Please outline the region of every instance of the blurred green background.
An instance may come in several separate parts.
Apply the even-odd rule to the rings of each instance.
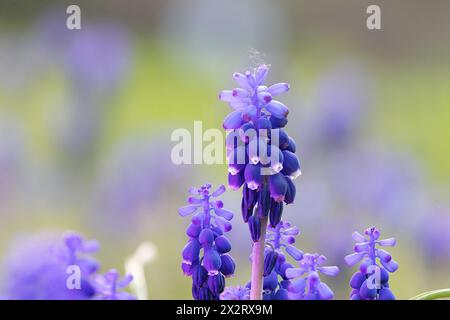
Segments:
[[[226,165],[174,166],[170,159],[170,133],[177,128],[192,129],[194,120],[203,120],[203,128],[220,128],[223,117],[231,110],[216,98],[220,90],[234,87],[230,74],[252,67],[260,61],[272,64],[269,83],[285,81],[291,83],[291,91],[281,99],[290,109],[288,132],[296,139],[303,175],[296,181],[298,200],[284,212],[284,218],[296,224],[302,232],[296,244],[305,251],[325,253],[330,265],[339,265],[342,273],[335,279],[327,279],[339,299],[346,299],[349,292],[348,281],[354,269],[344,266],[343,257],[352,251],[351,232],[376,224],[385,237],[395,236],[399,243],[391,252],[401,267],[391,278],[391,285],[398,298],[410,298],[421,291],[450,286],[450,142],[450,2],[443,0],[349,1],[162,1],[80,1],[82,29],[70,31],[66,29],[66,8],[72,1],[1,1],[0,17],[0,255],[5,255],[17,235],[47,231],[75,230],[100,241],[102,248],[98,256],[104,269],[116,267],[123,272],[124,261],[143,240],[153,242],[159,250],[156,260],[146,268],[150,299],[191,298],[190,279],[183,276],[180,266],[188,221],[177,216],[177,207],[184,205],[188,188],[209,182],[215,185],[226,183]],[[227,284],[245,284],[250,278],[248,257],[251,250],[249,233],[240,216],[240,192],[229,191],[224,198],[225,206],[236,213],[231,234],[237,266],[236,275]],[[371,31],[366,28],[366,9],[369,4],[380,4],[382,30]]]

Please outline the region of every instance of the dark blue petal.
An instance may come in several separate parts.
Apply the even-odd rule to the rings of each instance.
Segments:
[[[188,264],[193,262],[194,261],[198,260],[198,258],[200,251],[200,245],[196,239],[191,239],[186,245],[183,250],[182,252],[183,262],[188,263]]]
[[[194,267],[192,264],[188,264],[183,262],[181,265],[181,268],[183,272],[186,276],[192,276]]]
[[[235,263],[231,256],[227,254],[222,254],[221,257],[221,265],[220,272],[226,277],[231,276],[234,274],[235,268]]]
[[[288,294],[288,290],[284,289],[279,289],[275,294],[274,299],[277,300],[289,300]]]
[[[270,116],[269,119],[272,125],[272,129],[281,128],[285,127],[288,122],[287,118],[278,118],[274,116]]]
[[[270,166],[272,170],[276,173],[280,172],[283,168],[284,156],[282,152],[277,146],[273,145],[271,145],[269,149],[269,154]]]
[[[255,242],[256,242],[260,239],[261,233],[261,225],[260,220],[259,218],[255,216],[251,216],[248,221],[248,224],[252,240]]]
[[[198,300],[214,300],[214,298],[213,294],[209,289],[207,286],[205,286],[198,289]]]
[[[209,275],[214,275],[218,273],[221,266],[221,259],[219,254],[216,249],[209,247],[211,248],[205,248],[204,252],[204,256],[203,263],[204,266],[208,272]]]
[[[263,300],[266,301],[274,300],[275,293],[273,292],[263,292]]]
[[[218,295],[223,292],[223,291],[225,287],[225,279],[223,275],[219,273],[219,274],[213,276],[209,276],[207,282],[209,288],[214,295]]]
[[[252,190],[246,186],[244,186],[245,192],[245,201],[247,209],[252,210],[253,210],[255,205],[256,205],[258,197],[258,195],[257,191],[253,190]]]
[[[212,229],[211,230],[216,234],[218,235],[216,236],[220,236],[224,234],[223,233],[222,229],[218,226],[214,226],[210,228]]]
[[[199,239],[200,244],[204,245],[203,246],[207,245],[211,245],[214,241],[214,234],[212,230],[208,228],[209,229],[204,229],[200,232]]]
[[[289,137],[287,133],[282,129],[279,129],[278,132],[278,140],[277,142],[273,141],[274,134],[272,137],[271,143],[276,145],[282,150],[284,150],[288,148],[289,146]]]
[[[290,137],[289,136],[288,147],[285,149],[287,150],[294,153],[296,152],[296,144],[294,140]]]
[[[270,209],[271,202],[270,193],[268,186],[264,184],[258,194],[258,213],[259,217],[264,217],[268,216]]]
[[[293,153],[289,151],[285,150],[286,151],[283,151],[284,160],[283,164],[283,168],[281,172],[283,175],[291,177],[293,179],[297,178],[301,173],[300,164],[300,162],[297,156]]]
[[[269,274],[270,275],[264,277],[263,284],[263,289],[266,290],[273,291],[277,288],[278,284],[278,279],[277,275],[273,270],[273,272]]]
[[[269,216],[270,224],[274,229],[281,220],[283,209],[283,203],[281,202],[272,201],[271,206],[270,212]]]
[[[366,300],[375,298],[377,294],[377,289],[373,288],[374,289],[369,289],[367,284],[368,284],[366,279],[362,284],[360,288],[360,294],[361,298],[366,299]]]
[[[350,300],[362,300],[361,296],[358,294],[360,293],[351,295]]]
[[[290,286],[291,282],[290,280],[281,280],[279,284],[279,287],[284,289],[288,290],[289,286]]]
[[[194,284],[192,286],[192,295],[195,301],[196,300],[200,300],[199,291],[200,288]]]
[[[277,261],[278,255],[276,251],[271,250],[265,255],[264,262],[264,276],[266,276],[270,274],[274,268]]]
[[[192,238],[195,238],[199,236],[201,230],[201,226],[197,224],[191,223],[188,228],[186,232],[187,235]]]
[[[296,188],[291,178],[287,177],[284,178],[286,178],[287,186],[287,191],[285,196],[285,200],[284,200],[286,204],[290,204],[294,202],[296,194]]]
[[[194,267],[193,268],[193,272],[192,276],[193,284],[199,287],[200,287],[206,282],[208,277],[208,273],[207,270],[201,265],[199,264]]]
[[[268,136],[270,132],[269,132],[272,128],[272,124],[269,119],[265,118],[266,117],[262,117],[258,119],[256,123],[256,126],[259,131],[260,134],[264,132],[261,130],[267,130],[267,134]]]
[[[362,273],[361,272],[358,272],[354,273],[350,281],[350,284],[351,288],[355,289],[359,289],[364,281],[366,280],[366,276]]]
[[[246,199],[242,198],[241,203],[241,211],[243,219],[244,222],[247,223],[249,219],[252,215],[253,214],[253,210],[251,210],[247,209],[246,205],[245,200]]]
[[[396,300],[396,299],[392,291],[388,288],[382,288],[379,293],[379,299],[382,300]]]
[[[285,177],[280,173],[276,173],[278,174],[271,175],[269,178],[269,188],[271,196],[275,201],[280,202],[284,201],[285,195],[287,191],[287,183]]]
[[[224,236],[220,236],[215,239],[215,244],[216,248],[219,253],[226,253],[230,251],[231,249],[231,244],[229,240]]]
[[[261,184],[262,184],[263,178],[261,175],[261,167],[259,164],[253,165],[255,164],[247,164],[245,168],[244,175],[246,183],[249,189],[254,190],[258,189]]]
[[[233,176],[230,172],[228,175],[228,183],[230,188],[234,190],[237,190],[245,183],[244,172],[242,171]]]

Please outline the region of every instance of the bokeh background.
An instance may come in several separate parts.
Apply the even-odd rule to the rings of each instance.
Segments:
[[[258,0],[236,1],[199,0],[105,1],[76,1],[81,8],[82,30],[66,30],[66,7],[74,1],[4,1],[0,3],[0,259],[2,266],[21,236],[76,230],[101,242],[101,250],[97,256],[105,270],[113,266],[124,272],[124,261],[143,240],[153,242],[159,250],[156,260],[146,268],[150,299],[190,298],[190,279],[182,276],[180,253],[186,240],[185,231],[188,221],[178,216],[177,208],[185,203],[188,188],[209,182],[215,185],[226,183],[226,167],[221,165],[172,165],[170,133],[177,128],[192,129],[194,120],[203,120],[203,128],[219,128],[230,107],[216,99],[220,90],[234,87],[230,75],[263,61],[272,65],[269,82],[287,81],[292,89],[282,100],[290,107],[288,132],[297,141],[303,174],[297,181],[297,202],[286,209],[284,217],[301,229],[298,246],[306,251],[326,254],[330,265],[337,265],[342,269],[338,278],[326,280],[341,300],[348,297],[348,281],[354,270],[345,266],[343,258],[353,250],[352,232],[375,224],[385,237],[396,236],[399,245],[390,251],[401,266],[391,278],[391,285],[398,298],[409,298],[423,291],[450,286],[450,24],[450,2],[445,0],[349,1],[280,1]],[[240,192],[229,191],[224,198],[225,206],[236,212],[231,238],[237,265],[236,275],[227,284],[245,284],[250,276],[248,256],[251,250],[250,236],[240,217]],[[379,4],[382,11],[382,31],[370,31],[365,27],[368,4]],[[3,269],[2,278],[12,276]]]

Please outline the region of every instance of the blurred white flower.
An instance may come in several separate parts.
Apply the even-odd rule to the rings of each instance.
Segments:
[[[157,253],[157,247],[153,243],[149,242],[142,242],[138,247],[132,255],[126,259],[125,264],[126,273],[133,275],[133,280],[130,285],[131,288],[139,300],[146,300],[148,296],[147,284],[145,276],[145,271],[144,267],[149,264],[156,259]]]

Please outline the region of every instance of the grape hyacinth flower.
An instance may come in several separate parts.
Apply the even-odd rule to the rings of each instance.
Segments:
[[[97,274],[100,265],[91,255],[99,250],[99,243],[95,240],[87,240],[77,233],[67,232],[62,239],[51,234],[42,234],[20,241],[12,248],[11,253],[7,257],[7,265],[6,298],[17,300],[81,300],[100,299],[131,300],[136,298],[127,293],[117,291],[118,288],[122,288],[132,280],[128,275],[125,279],[119,281],[114,275],[116,271],[111,271],[103,276]],[[79,275],[79,286],[69,287],[70,281],[75,279]],[[80,269],[78,273],[71,273],[71,267],[76,266]]]
[[[98,241],[92,240],[85,240],[81,235],[70,232],[65,235],[63,239],[50,234],[42,234],[19,241],[15,244],[7,258],[7,272],[6,295],[8,299],[45,300],[70,300],[89,299],[93,298],[96,292],[92,277],[99,268],[99,263],[90,255],[99,249]],[[72,265],[80,267],[80,289],[68,289],[66,283],[68,275],[67,268]]]
[[[288,108],[282,103],[273,98],[289,90],[289,85],[285,83],[278,83],[268,87],[263,84],[267,78],[269,66],[263,64],[251,71],[249,70],[244,73],[234,73],[233,78],[240,87],[230,90],[225,90],[220,93],[219,99],[228,103],[234,110],[224,119],[223,124],[224,129],[233,131],[228,133],[226,142],[229,167],[228,181],[231,188],[236,190],[243,186],[241,208],[243,219],[249,226],[251,237],[254,243],[252,257],[252,281],[251,299],[262,299],[263,271],[263,265],[266,229],[269,219],[271,227],[275,227],[281,220],[283,209],[283,202],[289,204],[294,202],[296,190],[293,180],[301,174],[299,160],[295,154],[296,145],[293,139],[282,129],[287,123]]]
[[[288,300],[289,290],[291,283],[289,279],[286,275],[286,270],[293,267],[290,263],[286,261],[286,254],[291,257],[296,261],[300,261],[303,257],[303,252],[294,246],[293,245],[296,241],[295,237],[299,235],[300,231],[296,226],[292,226],[289,222],[284,221],[280,221],[276,227],[268,226],[264,262],[263,299],[266,300]]]
[[[193,282],[192,289],[192,293],[195,300],[218,300],[220,295],[225,290],[225,277],[233,276],[235,268],[235,262],[228,253],[231,249],[231,245],[224,233],[230,231],[232,227],[230,222],[233,217],[233,213],[223,208],[223,202],[215,198],[223,194],[226,190],[224,185],[219,186],[214,192],[210,192],[211,184],[206,184],[199,188],[192,188],[188,191],[191,195],[188,199],[189,205],[179,208],[178,212],[182,216],[186,216],[195,213],[186,232],[190,239],[183,250],[182,255],[183,259],[182,264],[182,269],[185,275],[192,277]],[[200,252],[203,248],[203,254],[202,258]]]
[[[290,296],[292,299],[305,300],[329,300],[333,298],[334,294],[332,290],[328,287],[329,286],[320,280],[319,273],[320,273],[330,276],[336,276],[339,272],[339,268],[336,266],[323,266],[326,260],[326,256],[315,253],[313,254],[305,253],[299,263],[299,268],[290,268],[286,270],[286,277],[289,279],[293,279],[289,287]]]
[[[127,292],[121,291],[117,291],[126,287],[134,278],[129,274],[120,279],[120,275],[117,270],[111,269],[103,275],[100,274],[95,277],[95,285],[97,294],[95,299],[100,300],[136,300],[136,297]]]
[[[382,246],[396,246],[396,238],[391,238],[379,240],[380,236],[379,230],[374,227],[365,229],[364,235],[357,232],[353,233],[352,237],[357,242],[354,247],[355,253],[345,256],[346,263],[351,266],[361,261],[360,270],[353,275],[350,281],[350,285],[352,289],[350,296],[350,300],[395,300],[395,296],[389,287],[389,273],[393,273],[398,269],[398,265],[387,251],[376,247],[377,245]],[[379,266],[376,259],[382,264]]]

